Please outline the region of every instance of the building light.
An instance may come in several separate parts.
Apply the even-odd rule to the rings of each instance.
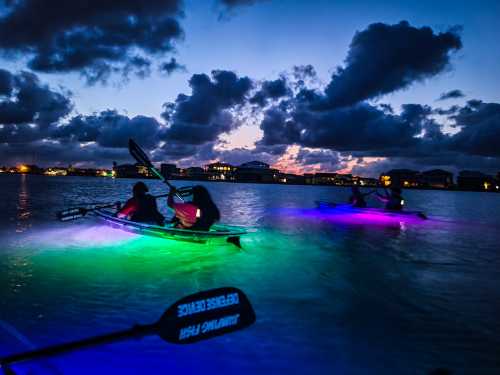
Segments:
[[[491,183],[485,181],[483,185],[484,185],[484,190],[489,190],[489,189],[491,185]]]
[[[403,183],[405,187],[408,187],[410,185],[409,181],[404,181],[404,183]]]
[[[28,166],[24,165],[20,165],[18,168],[19,172],[22,173],[26,173],[30,171],[28,170],[30,170]]]

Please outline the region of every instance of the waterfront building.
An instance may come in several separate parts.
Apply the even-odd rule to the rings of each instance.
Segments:
[[[227,163],[215,162],[216,163],[209,164],[204,167],[205,171],[208,175],[208,179],[211,180],[227,181],[231,181],[235,179],[234,174],[237,168]]]
[[[447,171],[439,169],[435,169],[433,170],[426,171],[421,174],[421,181],[424,187],[437,188],[445,189],[449,188],[453,186],[453,174]]]
[[[174,164],[172,164],[162,163],[160,167],[160,171],[163,177],[167,179],[172,177],[175,174],[179,174],[180,169]]]
[[[313,184],[324,185],[334,185],[337,179],[338,174],[336,173],[315,173],[313,179]]]
[[[241,164],[235,171],[235,180],[239,182],[245,182],[268,183],[277,182],[278,180],[279,170],[270,168],[269,164],[263,162],[257,161],[252,161],[245,163]]]
[[[197,180],[208,180],[208,175],[202,167],[190,167],[181,171],[183,176],[184,177],[188,179]]]
[[[492,176],[484,174],[480,172],[476,171],[469,171],[465,170],[459,172],[457,180],[457,184],[459,189],[466,190],[491,191],[496,190],[495,180]]]
[[[420,172],[408,169],[393,169],[388,172],[381,175],[379,179],[381,184],[386,187],[392,186],[396,186],[408,188],[413,187],[418,187],[421,185],[420,176]]]

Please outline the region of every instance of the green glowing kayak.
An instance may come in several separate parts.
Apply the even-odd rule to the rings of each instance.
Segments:
[[[114,216],[114,212],[109,210],[101,209],[94,212],[97,216],[103,219],[113,227],[121,229],[126,231],[144,235],[154,236],[162,238],[176,240],[200,243],[204,243],[215,240],[224,240],[237,246],[241,247],[239,243],[239,238],[248,232],[243,228],[218,224],[213,225],[209,231],[204,231],[176,228],[171,225],[160,226],[144,223],[136,222],[118,218]]]

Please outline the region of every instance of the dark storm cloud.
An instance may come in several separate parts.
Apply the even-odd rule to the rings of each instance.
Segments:
[[[180,0],[145,0],[141,1],[131,0],[118,1],[102,0],[79,0],[70,2],[63,0],[21,0],[9,3],[7,10],[0,19],[0,50],[4,52],[5,56],[14,58],[26,54],[31,57],[28,64],[32,70],[44,72],[81,72],[92,82],[105,78],[112,72],[116,70],[139,68],[139,72],[144,72],[144,61],[137,60],[137,50],[149,55],[161,55],[173,49],[173,43],[182,37],[183,33],[177,20],[182,14],[180,7]]]
[[[339,153],[334,151],[328,150],[310,150],[301,148],[298,153],[296,157],[296,161],[300,164],[304,166],[319,164],[322,166],[320,167],[330,170],[336,170],[342,168],[344,165]]]
[[[275,100],[283,97],[290,96],[292,93],[291,89],[288,86],[286,79],[282,77],[276,80],[268,81],[264,81],[261,86],[260,90],[256,92],[252,98],[250,99],[250,103],[259,105],[259,106],[263,107],[267,104],[269,100]]]
[[[68,124],[62,125],[56,128],[52,131],[51,136],[62,141],[77,142],[95,142],[100,146],[114,148],[127,147],[128,139],[132,138],[145,148],[152,148],[156,146],[159,141],[158,136],[160,129],[160,125],[157,120],[151,117],[142,116],[138,116],[131,118],[119,114],[115,111],[108,110],[95,115],[85,116],[80,115],[71,119]]]
[[[159,65],[159,71],[167,75],[171,75],[173,73],[177,71],[184,72],[186,71],[186,67],[183,65],[178,63],[176,59],[175,58],[171,58],[170,60]]]
[[[446,92],[442,93],[438,99],[437,100],[437,101],[441,101],[451,99],[455,99],[465,97],[465,94],[460,90],[456,89]]]
[[[161,115],[168,122],[168,127],[162,134],[163,140],[191,144],[200,144],[216,140],[218,136],[231,130],[239,125],[230,111],[239,105],[244,104],[247,99],[247,95],[252,87],[252,81],[247,77],[238,77],[234,72],[226,71],[212,71],[212,78],[204,74],[196,74],[192,76],[189,82],[192,92],[191,96],[180,94],[174,103],[168,103],[164,104],[165,112]]]
[[[461,48],[462,44],[460,38],[454,29],[443,33],[436,33],[429,27],[415,28],[404,20],[398,24],[392,25],[377,23],[369,25],[367,29],[356,33],[350,45],[344,67],[339,67],[332,77],[331,81],[325,90],[325,97],[319,102],[314,105],[319,109],[326,109],[352,105],[363,100],[373,98],[405,88],[416,81],[420,81],[434,76],[448,68],[450,63],[450,53]]]
[[[13,87],[13,78],[11,73],[5,70],[1,69],[0,70],[0,96],[10,95],[12,91]]]
[[[457,115],[453,116],[455,124],[462,129],[451,138],[451,145],[452,149],[468,154],[495,157],[500,157],[500,104],[496,103],[486,103],[474,101],[461,108]]]
[[[35,142],[19,144],[0,144],[0,160],[2,160],[2,164],[11,165],[15,165],[21,163],[28,163],[42,165],[63,165],[65,166],[69,164],[91,166],[106,166],[110,169],[112,161],[116,161],[121,163],[130,162],[130,156],[127,149],[123,148],[104,148],[94,144],[82,147],[77,143],[66,143],[35,141]]]
[[[18,74],[12,74],[5,70],[0,70],[0,143],[18,143],[29,142],[47,137],[50,126],[57,123],[71,112],[72,104],[69,98],[69,94],[55,91],[48,86],[40,82],[36,75],[26,72],[22,72]]]
[[[274,108],[267,111],[261,126],[264,133],[262,144],[296,144],[307,147],[318,148],[326,148],[345,151],[380,149],[395,147],[406,147],[415,143],[415,137],[422,129],[420,119],[421,113],[424,109],[411,106],[405,107],[401,116],[387,114],[375,107],[365,103],[361,103],[351,107],[340,108],[323,112],[315,112],[302,108],[298,108],[289,116],[284,112]]]

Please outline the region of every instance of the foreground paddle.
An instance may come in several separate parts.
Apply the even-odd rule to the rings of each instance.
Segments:
[[[256,318],[254,311],[246,295],[239,289],[232,287],[225,287],[197,293],[183,298],[168,308],[156,323],[141,325],[136,325],[129,329],[39,349],[11,355],[0,359],[0,368],[9,368],[9,364],[51,356],[83,348],[133,338],[140,338],[151,335],[157,335],[167,342],[177,344],[189,344],[243,329],[254,323]]]
[[[140,147],[133,139],[129,139],[129,143],[128,145],[130,153],[139,164],[146,167],[163,182],[171,189],[175,189],[165,177],[155,168],[150,160],[144,151]],[[184,200],[181,195],[176,193],[176,195],[180,200],[184,202]]]

